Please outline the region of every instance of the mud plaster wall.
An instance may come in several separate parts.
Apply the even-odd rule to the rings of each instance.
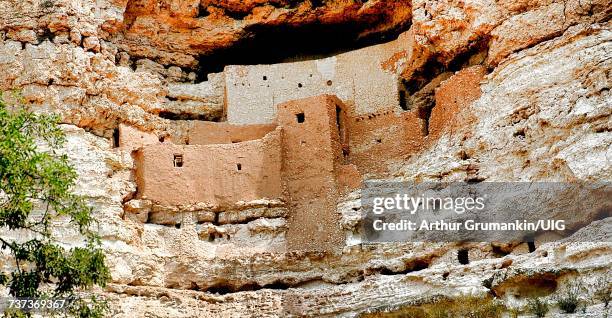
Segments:
[[[231,144],[205,145],[176,145],[168,143],[145,146],[138,150],[136,156],[136,176],[138,188],[138,197],[169,205],[191,204],[202,202],[216,206],[230,206],[239,201],[248,201],[264,198],[276,199],[281,197],[280,169],[281,169],[280,144],[280,129],[276,129],[261,139]],[[182,156],[182,167],[175,166],[175,156]]]
[[[278,104],[297,99],[327,94],[338,96],[343,101],[357,114],[366,114],[399,107],[399,97],[397,65],[401,63],[401,58],[408,49],[409,42],[404,34],[396,40],[385,44],[364,48],[324,59],[271,65],[227,66],[224,71],[226,82],[226,114],[228,122],[235,124],[256,124],[271,123],[275,117]]]
[[[336,110],[341,108],[340,116],[346,116],[345,107],[339,99],[333,96],[320,96],[289,102],[279,105],[278,122],[283,128],[283,156],[282,179],[290,202],[287,237],[289,250],[303,249],[331,250],[343,245],[344,239],[343,232],[339,225],[339,217],[336,212],[336,208],[338,192],[336,180],[336,174],[343,161],[343,142],[337,122],[346,122],[346,118],[338,118]]]
[[[361,174],[375,177],[387,175],[392,164],[399,161],[405,161],[439,138],[446,131],[451,131],[453,127],[470,124],[470,118],[459,118],[455,116],[481,96],[480,83],[487,71],[481,66],[474,66],[458,72],[442,83],[436,91],[435,96],[436,103],[432,110],[429,120],[429,129],[425,128],[426,123],[424,118],[419,117],[419,110],[401,111],[389,111],[350,118],[349,130],[351,134],[349,163],[354,164]]]
[[[276,124],[248,125],[233,125],[226,122],[218,123],[214,122],[194,121],[188,132],[188,138],[189,144],[196,145],[219,144],[237,143],[240,142],[260,139],[276,128]]]
[[[350,125],[350,131],[351,137],[349,162],[355,165],[362,174],[379,175],[388,173],[388,163],[404,160],[421,149],[424,140],[423,129],[423,120],[419,118],[416,111],[398,112],[390,111],[351,118]]]

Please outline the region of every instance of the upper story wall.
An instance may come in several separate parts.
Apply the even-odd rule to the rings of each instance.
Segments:
[[[188,132],[188,138],[189,144],[194,145],[223,144],[236,143],[264,138],[262,137],[274,130],[278,126],[275,124],[246,125],[233,125],[226,122],[216,122],[194,121]]]
[[[204,202],[216,206],[230,206],[239,201],[250,201],[263,198],[277,199],[282,195],[280,177],[281,163],[280,128],[259,139],[231,144],[201,145],[176,145],[169,143],[142,146],[136,153],[136,176],[139,198],[149,199],[161,204],[176,205]]]
[[[408,49],[409,43],[406,34],[402,34],[397,40],[387,43],[349,52],[325,59],[269,65],[237,66],[227,66],[224,71],[226,82],[226,114],[228,122],[234,124],[256,124],[271,123],[275,117],[278,104],[293,100],[326,94],[336,95],[357,115],[377,112],[388,109],[399,108],[399,88],[397,63]]]
[[[335,173],[338,167],[344,160],[343,149],[348,148],[348,132],[345,106],[336,96],[324,95],[286,102],[278,106],[278,123],[283,129],[282,143],[283,151],[283,182],[300,182],[307,183],[318,182],[318,188],[300,194],[303,196],[320,196],[323,189],[320,185],[327,181],[331,183],[335,182]],[[305,189],[298,187],[299,192]]]

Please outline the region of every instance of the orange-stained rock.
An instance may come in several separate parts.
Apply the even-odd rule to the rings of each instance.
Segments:
[[[118,130],[119,137],[119,142],[118,146],[124,149],[131,151],[135,150],[143,146],[148,145],[158,144],[159,142],[158,136],[152,133],[146,132],[141,131],[136,128],[124,124],[120,124]]]
[[[411,5],[403,0],[391,0],[362,3],[355,1],[346,1],[324,2],[317,6],[312,6],[312,1],[260,0],[240,1],[212,0],[164,1],[161,5],[158,1],[144,0],[127,1],[122,28],[118,28],[115,24],[109,22],[105,29],[122,34],[120,45],[134,57],[143,57],[155,60],[163,64],[171,64],[183,67],[196,67],[198,56],[208,54],[216,50],[230,47],[252,34],[254,28],[272,26],[276,28],[316,25],[328,25],[332,27],[340,25],[356,27],[355,36],[367,36],[371,34],[391,31],[409,25],[412,14]]]

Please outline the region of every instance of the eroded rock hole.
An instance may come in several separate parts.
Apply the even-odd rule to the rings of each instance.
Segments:
[[[235,292],[235,290],[234,286],[227,284],[218,284],[209,288],[205,291],[213,294],[217,294],[222,295],[230,293]]]
[[[535,242],[531,241],[529,242],[527,242],[528,248],[529,253],[535,252],[536,248]]]
[[[518,138],[519,139],[525,139],[526,135],[525,129],[520,129],[516,131],[513,135],[513,136]]]
[[[231,293],[239,292],[252,291],[256,291],[264,289],[281,290],[285,290],[291,288],[291,285],[281,281],[276,281],[271,283],[263,285],[263,286],[256,282],[251,282],[247,283],[237,286],[228,282],[224,282],[218,283],[204,290],[207,292],[215,294],[223,295]]]
[[[187,120],[210,121],[219,121],[221,118],[221,114],[214,114],[210,115],[208,114],[186,113],[179,113],[168,111],[160,111],[158,114],[159,117],[170,120]]]
[[[463,265],[465,265],[469,264],[469,253],[468,249],[460,249],[457,254],[458,262]]]
[[[317,22],[307,25],[277,25],[255,24],[247,26],[244,30],[245,35],[236,44],[210,52],[203,52],[199,59],[199,67],[197,71],[198,81],[204,81],[209,73],[219,73],[228,65],[243,65],[274,64],[319,59],[325,58],[372,45],[381,44],[397,38],[403,32],[409,29],[410,21],[406,21],[405,24],[391,30],[377,33],[369,33],[368,31],[378,19],[371,19],[371,21],[351,22],[341,22],[333,24],[324,24]],[[225,14],[237,20],[243,19],[248,13],[229,12]],[[200,8],[200,15],[207,11],[203,8]]]
[[[197,19],[198,18],[204,18],[209,16],[210,14],[209,10],[207,9],[209,8],[208,6],[204,6],[200,5],[198,11]]]
[[[119,129],[117,128],[116,127],[113,131],[112,137],[113,143],[113,147],[116,148],[120,146],[120,138]]]
[[[430,264],[428,260],[421,259],[417,259],[406,263],[404,269],[398,270],[393,270],[385,267],[380,270],[380,275],[397,275],[406,274],[412,272],[420,271],[429,268]]]
[[[404,90],[400,90],[399,93],[399,103],[401,108],[405,111],[406,111],[410,109],[406,93]]]

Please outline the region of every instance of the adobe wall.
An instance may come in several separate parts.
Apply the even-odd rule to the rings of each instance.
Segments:
[[[138,198],[149,199],[157,203],[171,205],[191,204],[202,202],[217,206],[230,206],[239,201],[248,201],[264,198],[276,199],[282,196],[280,176],[281,164],[280,129],[276,129],[261,139],[231,144],[207,145],[176,145],[168,143],[156,145],[146,145],[136,152],[136,176],[138,188]],[[182,155],[183,163],[182,167],[175,167],[174,160],[175,155]]]
[[[366,114],[399,107],[399,96],[397,68],[400,58],[408,49],[409,42],[404,34],[394,41],[349,52],[325,59],[269,65],[237,66],[227,66],[224,71],[226,82],[226,114],[228,122],[234,124],[257,124],[270,123],[274,120],[278,104],[293,100],[327,94],[338,96],[356,114]]]
[[[188,131],[188,138],[189,144],[194,145],[223,144],[235,143],[259,139],[263,138],[267,134],[276,129],[276,124],[244,125],[233,125],[226,122],[216,122],[194,121]]]
[[[350,118],[350,163],[354,164],[362,174],[375,177],[388,173],[390,164],[400,161],[404,161],[423,147],[425,136],[423,132],[424,121],[417,116],[417,110],[401,112],[390,111]]]
[[[435,105],[432,110],[429,119],[428,129],[425,129],[425,122],[418,114],[418,109],[402,112],[389,111],[350,118],[350,132],[351,136],[350,149],[350,163],[354,164],[361,173],[375,177],[386,175],[393,164],[404,162],[439,138],[445,130],[453,129],[455,127],[468,124],[469,118],[456,118],[458,113],[480,97],[480,84],[487,70],[481,66],[475,66],[461,70],[441,83],[435,93]]]
[[[278,106],[278,123],[283,129],[282,143],[283,147],[282,181],[288,197],[289,209],[287,240],[289,250],[331,250],[343,245],[344,237],[336,210],[338,192],[336,180],[336,173],[344,160],[342,148],[348,140],[346,131],[341,135],[337,122],[346,123],[346,108],[339,99],[333,96],[326,95],[287,102]],[[341,110],[338,117],[337,108]]]

